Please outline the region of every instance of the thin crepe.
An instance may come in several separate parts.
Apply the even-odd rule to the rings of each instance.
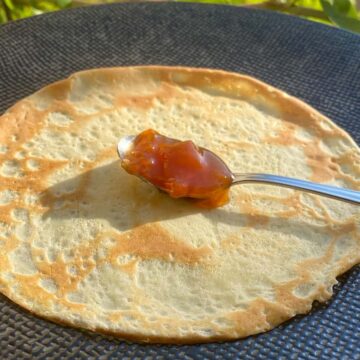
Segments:
[[[353,140],[331,121],[300,101],[250,77],[214,70],[162,67],[129,67],[83,71],[49,86],[16,104],[0,118],[0,291],[18,304],[40,316],[57,322],[139,341],[173,343],[187,343],[234,339],[268,330],[299,313],[308,313],[314,300],[325,301],[331,296],[336,277],[360,261],[360,209],[354,205],[278,187],[246,184],[232,188],[230,203],[223,208],[208,210],[198,209],[185,200],[175,200],[123,171],[117,158],[116,143],[122,136],[153,128],[167,136],[192,141],[219,154],[234,172],[264,172],[301,178],[360,190],[360,152]]]

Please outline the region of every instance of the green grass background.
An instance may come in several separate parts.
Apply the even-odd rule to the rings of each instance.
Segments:
[[[340,27],[350,31],[360,33],[360,0],[172,0],[176,1],[221,4],[236,6],[243,6],[266,9],[285,13],[306,18],[313,21],[321,22]],[[0,24],[19,19],[61,9],[75,7],[106,3],[125,2],[117,0],[0,0]]]

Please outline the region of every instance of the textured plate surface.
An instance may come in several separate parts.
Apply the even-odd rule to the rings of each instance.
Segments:
[[[18,100],[47,84],[82,69],[109,66],[148,64],[179,65],[218,68],[252,75],[304,100],[329,117],[348,131],[359,144],[360,140],[360,36],[286,16],[266,12],[228,7],[190,4],[151,3],[103,6],[64,11],[8,24],[0,28],[0,113]],[[309,359],[330,358],[353,359],[360,358],[360,272],[358,267],[342,278],[330,303],[314,309],[310,315],[299,317],[265,334],[234,342],[193,346],[145,346],[130,344],[56,325],[34,317],[8,301],[0,296],[0,359],[51,358],[130,358],[217,359],[221,358],[262,359]]]

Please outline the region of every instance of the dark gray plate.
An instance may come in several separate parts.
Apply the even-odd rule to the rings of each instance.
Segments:
[[[244,73],[257,77],[304,100],[345,128],[359,143],[360,139],[360,36],[325,26],[278,14],[232,7],[168,3],[149,3],[100,6],[64,11],[16,22],[0,27],[0,113],[15,102],[46,84],[65,77],[78,70],[97,67],[143,64],[185,65],[189,66],[217,68]],[[45,358],[121,358],[218,359],[222,358],[259,359],[312,359],[327,358],[360,359],[360,272],[358,267],[342,278],[330,303],[324,306],[317,306],[309,315],[296,318],[267,333],[234,342],[191,346],[146,346],[130,344],[64,327],[36,318],[0,296],[0,359]]]

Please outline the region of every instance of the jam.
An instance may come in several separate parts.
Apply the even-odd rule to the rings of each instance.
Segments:
[[[229,201],[229,189],[232,182],[232,174],[224,162],[217,156],[209,150],[197,146],[191,141],[181,141],[164,136],[150,129],[141,133],[134,138],[132,146],[126,153],[122,161],[122,167],[129,173],[140,177],[148,181],[174,198],[179,198],[183,197],[195,199],[196,203],[201,207],[212,208],[219,207],[225,204]]]

